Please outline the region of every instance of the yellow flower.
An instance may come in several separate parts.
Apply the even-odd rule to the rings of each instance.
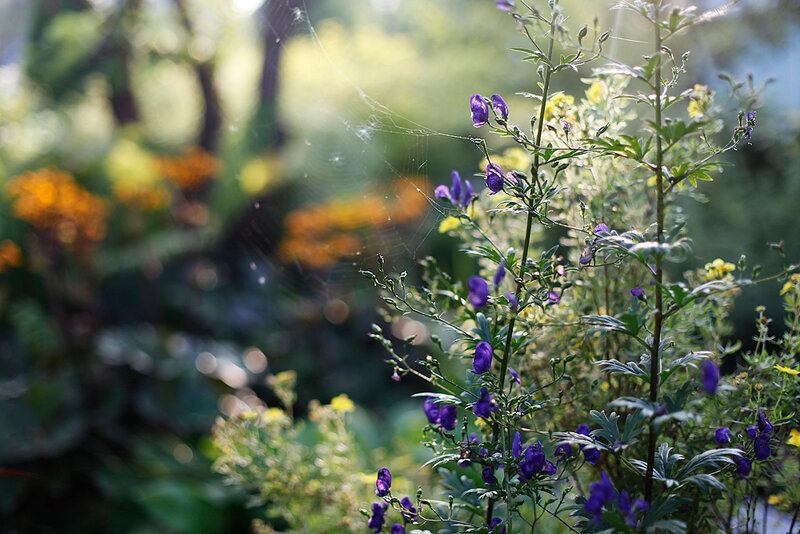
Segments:
[[[781,503],[782,502],[782,498],[780,496],[776,495],[770,495],[768,499],[768,504],[773,505],[777,505]]]
[[[784,367],[779,365],[775,365],[774,368],[781,372],[791,375],[795,376],[799,374],[800,374],[800,370],[793,369],[788,367]]]
[[[565,117],[569,115],[569,108],[574,105],[574,97],[563,93],[559,93],[549,98],[545,106],[544,120],[549,120],[554,116]]]
[[[439,226],[439,233],[446,233],[452,230],[458,229],[461,225],[460,219],[454,216],[450,216],[444,219],[443,219]]]
[[[800,432],[796,429],[792,429],[790,433],[790,437],[787,441],[787,444],[797,447],[800,447]]]
[[[333,410],[343,413],[355,411],[355,406],[351,399],[345,394],[340,394],[332,399],[330,405]]]
[[[285,412],[279,408],[272,407],[263,412],[262,417],[265,422],[269,422],[274,421],[281,420],[286,417]]]
[[[728,279],[727,274],[735,270],[736,270],[736,265],[718,258],[712,262],[705,264],[705,276],[706,280],[713,280]]]
[[[787,281],[783,286],[780,292],[780,295],[783,295],[790,291],[793,286],[793,284],[792,283]]]
[[[590,87],[585,91],[586,99],[593,103],[600,103],[603,93],[603,85],[598,81],[592,83]]]
[[[698,117],[703,115],[704,111],[701,105],[698,100],[691,100],[688,106],[688,112],[690,117]]]

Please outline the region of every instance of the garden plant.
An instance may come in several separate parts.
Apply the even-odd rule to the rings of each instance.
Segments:
[[[708,258],[704,269],[682,271],[680,264],[692,256],[705,258],[686,235],[693,222],[680,209],[684,200],[706,202],[702,182],[724,179],[724,153],[746,149],[758,131],[754,83],[730,79],[730,104],[684,75],[690,52],[670,49],[672,37],[717,15],[656,0],[620,0],[614,8],[631,12],[648,26],[649,49],[638,66],[619,63],[606,54],[610,34],[590,20],[573,27],[556,1],[497,0],[498,13],[508,15],[529,44],[515,49],[534,80],[522,95],[529,104],[530,124],[513,125],[504,96],[474,94],[467,104],[474,127],[509,142],[496,152],[481,136],[471,139],[484,158],[478,186],[454,170],[448,184],[436,187],[429,200],[442,215],[440,230],[461,240],[463,253],[476,259],[474,275],[461,281],[441,269],[434,257],[420,261],[421,287],[412,287],[408,273],[393,274],[379,256],[376,268],[361,272],[380,289],[387,323],[411,315],[434,328],[432,354],[418,359],[413,336],[397,341],[376,324],[372,336],[385,347],[395,380],[418,379],[431,386],[418,399],[426,417],[423,439],[432,454],[423,468],[436,474],[430,487],[415,489],[392,480],[415,468],[385,457],[368,483],[359,475],[373,459],[345,459],[350,450],[344,401],[311,409],[323,435],[317,449],[288,445],[298,437],[288,403],[283,410],[248,413],[219,424],[215,441],[223,452],[216,467],[233,481],[258,489],[258,503],[272,503],[280,529],[321,532],[471,532],[476,533],[563,532],[776,532],[764,516],[776,508],[790,534],[798,530],[800,502],[800,381],[797,354],[800,343],[800,276],[778,242],[770,244],[784,268],[766,274],[745,259]],[[778,281],[787,323],[779,336],[761,306],[754,311],[758,334],[754,350],[743,351],[727,321],[734,297],[744,286],[772,287]],[[299,493],[268,462],[278,454],[287,465],[318,469]],[[559,90],[560,75],[592,71],[583,97],[570,96]],[[354,519],[346,513],[356,496],[376,495]]]

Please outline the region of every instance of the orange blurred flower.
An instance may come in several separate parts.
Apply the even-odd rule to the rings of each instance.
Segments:
[[[99,197],[90,193],[78,184],[71,174],[57,169],[41,169],[26,172],[5,184],[6,191],[13,201],[12,208],[15,216],[30,223],[39,231],[51,232],[57,240],[67,247],[80,247],[100,240],[105,236],[106,230],[105,222],[109,211],[106,201]]]
[[[22,251],[15,243],[7,239],[0,242],[0,274],[4,273],[9,267],[19,267],[22,263]]]
[[[180,156],[161,157],[159,161],[162,173],[179,188],[186,190],[196,190],[203,186],[219,169],[220,165],[218,159],[199,147],[186,147]]]
[[[425,187],[425,180],[421,177],[407,177],[393,184],[394,198],[387,202],[382,196],[369,193],[361,196],[347,199],[337,199],[293,211],[285,216],[284,225],[286,236],[279,246],[278,255],[285,262],[297,261],[310,268],[324,268],[345,257],[355,254],[362,248],[362,239],[354,234],[374,230],[379,230],[394,225],[408,222],[421,216],[427,208],[427,201],[419,186]]]

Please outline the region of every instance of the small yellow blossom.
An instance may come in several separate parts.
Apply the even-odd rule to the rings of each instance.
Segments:
[[[790,280],[785,283],[780,292],[780,295],[784,295],[791,290],[793,286],[797,285],[800,281],[800,274],[795,273],[791,276]]]
[[[704,115],[713,104],[713,100],[714,92],[709,90],[707,86],[698,84],[696,84],[690,96],[691,101],[690,102],[687,109],[690,117],[700,117]]]
[[[262,417],[265,422],[268,422],[280,420],[286,417],[285,413],[282,409],[275,407],[271,407],[263,413]]]
[[[343,413],[355,411],[355,406],[352,400],[345,394],[340,394],[332,399],[330,405],[333,410]]]
[[[800,370],[797,370],[792,368],[786,367],[779,365],[775,365],[774,368],[781,372],[791,375],[795,376],[799,374],[800,374]]]
[[[459,218],[453,216],[449,216],[441,221],[438,230],[441,233],[446,233],[450,231],[458,228],[461,226],[461,222]]]
[[[768,504],[773,505],[777,505],[781,503],[782,502],[782,498],[780,496],[776,495],[770,495],[768,499]]]
[[[713,261],[705,265],[705,280],[729,280],[733,278],[727,275],[736,270],[736,266],[732,263],[728,262],[718,258]]]
[[[787,444],[797,447],[800,447],[800,432],[796,429],[792,429],[790,433],[790,437],[787,441]]]
[[[604,92],[603,86],[600,82],[595,81],[591,85],[585,92],[587,100],[593,103],[600,103]]]
[[[544,120],[548,120],[554,117],[566,118],[566,117],[570,116],[570,109],[574,104],[574,97],[563,93],[559,93],[549,98],[545,106]]]

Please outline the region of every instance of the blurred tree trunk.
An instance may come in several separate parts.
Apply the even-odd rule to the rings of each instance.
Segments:
[[[115,120],[120,126],[139,121],[139,112],[131,85],[130,72],[130,62],[132,54],[132,47],[126,31],[127,19],[136,16],[141,7],[141,0],[125,0],[121,7],[113,28],[108,38],[98,50],[98,56],[108,54],[111,64],[108,70],[108,80],[111,87],[110,103]]]
[[[199,81],[204,104],[203,123],[199,138],[199,146],[210,152],[214,152],[217,148],[222,120],[220,100],[214,84],[212,59],[194,62],[194,68]],[[195,35],[195,31],[187,10],[185,0],[174,0],[182,22],[190,37]]]

